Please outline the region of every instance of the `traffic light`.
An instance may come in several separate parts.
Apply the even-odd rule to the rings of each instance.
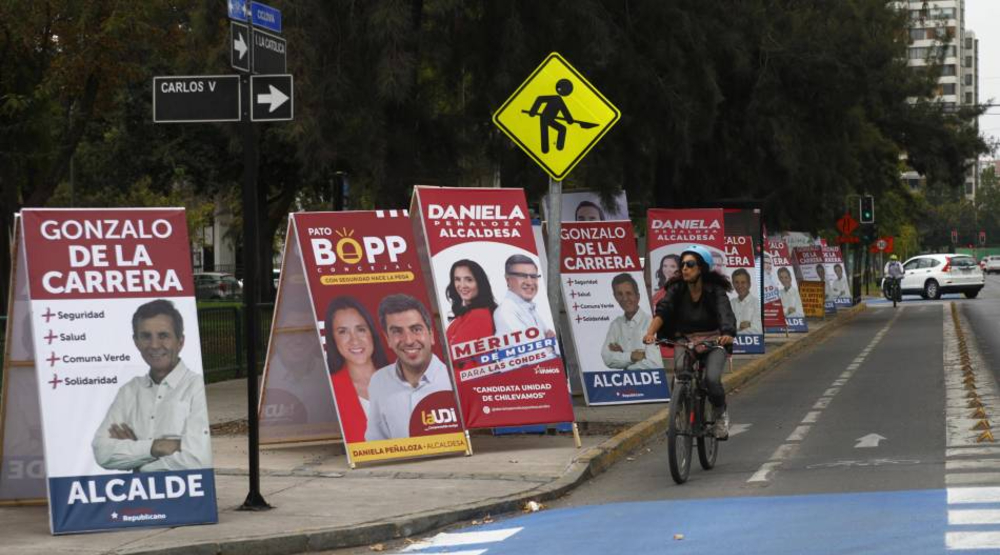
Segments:
[[[958,234],[957,230],[953,229],[952,231],[951,229],[951,243],[955,246],[958,242]]]
[[[865,195],[860,197],[860,223],[865,224],[874,223],[874,197],[870,195]]]
[[[986,232],[984,231],[980,231],[979,234],[979,246],[986,246]]]

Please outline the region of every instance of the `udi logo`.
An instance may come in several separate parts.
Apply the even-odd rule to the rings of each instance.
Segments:
[[[419,402],[411,414],[410,423],[410,437],[461,431],[461,428],[454,403],[452,391],[439,391],[428,396]]]

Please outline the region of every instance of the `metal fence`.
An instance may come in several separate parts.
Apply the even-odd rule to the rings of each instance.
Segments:
[[[243,306],[198,307],[198,315],[203,363],[206,381],[213,382],[229,378],[245,376],[245,340],[243,330]],[[262,304],[259,308],[259,326],[258,373],[262,368],[265,357],[273,312],[273,304]],[[4,352],[7,316],[0,316],[0,353]]]

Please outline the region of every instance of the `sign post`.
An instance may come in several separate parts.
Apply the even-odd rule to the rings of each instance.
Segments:
[[[552,52],[493,115],[493,121],[509,138],[549,174],[549,198],[554,208],[561,205],[561,182],[567,175],[620,118],[619,110],[609,101],[558,53]],[[555,278],[559,273],[561,218],[557,216],[548,219],[548,274],[551,278],[548,294],[553,311],[558,317],[560,310],[559,282]]]

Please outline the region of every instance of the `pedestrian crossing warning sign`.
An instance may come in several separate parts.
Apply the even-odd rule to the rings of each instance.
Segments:
[[[562,180],[620,118],[620,112],[595,88],[558,53],[552,53],[542,63],[495,113],[493,119],[496,125],[541,166],[554,180]]]

